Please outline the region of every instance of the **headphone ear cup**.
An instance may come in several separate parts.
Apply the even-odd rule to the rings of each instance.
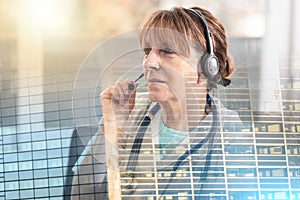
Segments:
[[[209,53],[204,53],[201,58],[200,61],[200,66],[201,70],[199,72],[205,76],[206,78],[210,79],[214,79],[214,78],[219,72],[219,65],[217,57],[215,55],[207,54]],[[199,71],[199,67],[198,65],[198,69]]]

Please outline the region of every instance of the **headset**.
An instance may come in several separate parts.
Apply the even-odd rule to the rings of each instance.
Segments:
[[[213,43],[212,39],[212,35],[208,27],[207,21],[206,20],[204,16],[200,11],[191,8],[187,9],[192,12],[196,15],[197,15],[204,29],[204,35],[206,42],[206,52],[204,52],[197,66],[197,68],[198,72],[202,74],[210,81],[219,83],[219,80],[215,80],[217,75],[219,74],[219,62],[217,57],[215,56],[214,51]],[[217,79],[218,79],[222,78],[221,77],[220,75]]]

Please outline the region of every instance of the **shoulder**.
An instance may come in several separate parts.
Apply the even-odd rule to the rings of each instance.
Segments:
[[[220,120],[222,124],[223,130],[224,132],[233,131],[242,131],[245,127],[245,126],[241,119],[239,115],[236,111],[228,109],[220,102],[219,103],[217,107],[218,107],[218,113],[220,116]]]

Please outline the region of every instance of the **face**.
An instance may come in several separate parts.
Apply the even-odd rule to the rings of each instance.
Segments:
[[[198,59],[194,58],[194,60],[190,55],[189,59],[180,55],[172,49],[164,47],[160,47],[158,48],[151,45],[147,45],[143,50],[145,55],[143,63],[144,71],[145,78],[147,82],[149,93],[149,100],[157,102],[164,102],[181,101],[186,97],[186,93],[185,93],[187,85],[193,84],[197,84],[198,76],[197,69],[196,67]]]

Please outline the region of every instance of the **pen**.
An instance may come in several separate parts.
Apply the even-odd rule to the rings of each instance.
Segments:
[[[134,90],[134,84],[132,83],[128,85],[128,89],[130,90]],[[144,76],[143,72],[142,74],[141,74],[133,81],[136,82]]]

